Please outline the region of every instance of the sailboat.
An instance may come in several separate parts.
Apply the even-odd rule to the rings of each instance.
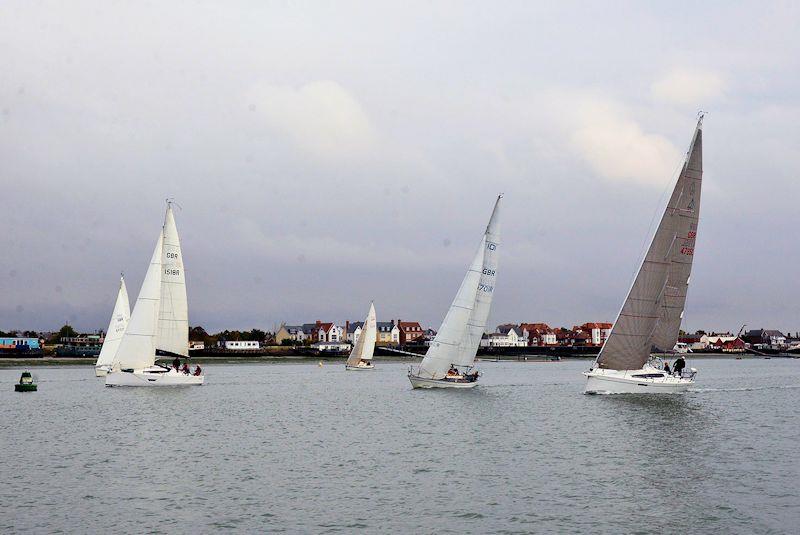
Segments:
[[[110,321],[102,347],[95,366],[96,377],[105,376],[111,369],[112,364],[123,335],[127,327],[130,317],[130,309],[129,300],[125,283],[124,276],[121,276],[117,297]]]
[[[346,363],[346,370],[351,371],[372,370],[375,368],[371,361],[373,356],[377,333],[376,311],[372,302],[364,322],[362,330],[352,350]]]
[[[182,254],[171,202],[168,201],[164,224],[160,233],[143,283],[126,330],[121,340],[112,365],[112,370],[106,377],[106,386],[164,386],[201,385],[204,381],[204,375],[190,375],[173,368],[156,363],[156,356],[188,358],[188,310]]]
[[[488,224],[477,251],[435,338],[418,368],[409,370],[408,376],[413,388],[472,388],[476,386],[479,374],[473,367],[478,347],[485,330],[491,306],[498,265],[498,249],[500,241],[499,214],[502,195],[498,195]]]
[[[681,171],[654,236],[607,340],[590,370],[584,374],[588,378],[585,393],[673,393],[685,391],[694,384],[697,371],[693,368],[676,373],[670,373],[651,356],[651,352],[658,353],[672,352],[677,342],[687,295],[698,227],[702,179],[702,113],[699,118]]]

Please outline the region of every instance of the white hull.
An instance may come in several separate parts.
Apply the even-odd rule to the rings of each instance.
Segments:
[[[165,372],[161,371],[150,371],[155,369],[153,368],[143,370],[136,370],[131,372],[123,371],[116,371],[108,373],[105,384],[107,386],[149,387],[188,386],[193,386],[202,385],[204,381],[204,376],[189,375],[171,369]]]
[[[110,371],[110,367],[106,366],[97,366],[99,367],[95,367],[96,378],[97,377],[103,377],[107,375]]]
[[[686,392],[694,383],[694,369],[689,375],[681,377],[669,375],[660,370],[650,367],[639,370],[613,370],[597,368],[583,374],[587,376],[587,382],[585,390],[585,394],[673,394]],[[650,375],[653,377],[641,377],[644,375]]]
[[[348,365],[346,365],[346,370],[349,371],[359,371],[374,370],[375,366],[371,364],[367,365],[362,364],[364,363],[358,363],[360,364],[354,366]]]
[[[467,389],[473,388],[477,385],[477,381],[471,382],[462,382],[448,381],[441,379],[434,379],[424,378],[410,374],[409,373],[408,377],[414,389],[419,388],[444,388]]]

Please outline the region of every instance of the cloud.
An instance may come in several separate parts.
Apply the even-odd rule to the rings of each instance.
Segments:
[[[663,186],[667,178],[671,176],[680,158],[680,151],[664,137],[645,132],[637,122],[629,117],[629,112],[612,101],[594,97],[581,97],[570,106],[571,111],[569,123],[569,140],[572,150],[604,178],[615,181],[626,181]]]
[[[362,156],[368,153],[376,143],[376,133],[366,113],[355,97],[335,81],[315,81],[296,88],[262,82],[251,87],[247,94],[248,106],[267,122],[268,126],[285,135],[299,148],[321,158],[348,158]]]
[[[724,78],[719,74],[713,72],[692,70],[678,68],[671,71],[665,76],[652,84],[651,92],[654,99],[680,105],[693,106],[699,109],[707,105],[709,101],[719,98],[724,94],[726,84]]]

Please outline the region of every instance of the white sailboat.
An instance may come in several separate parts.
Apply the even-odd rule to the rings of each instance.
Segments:
[[[371,361],[373,356],[375,344],[377,337],[377,331],[376,312],[372,302],[370,308],[364,322],[362,330],[352,350],[346,363],[346,370],[351,371],[373,370],[375,368]]]
[[[106,386],[164,386],[201,385],[204,381],[204,375],[190,375],[173,368],[156,364],[156,356],[188,357],[188,311],[184,269],[179,239],[171,203],[168,203],[163,227],[160,233],[143,283],[126,330],[121,340],[112,365],[112,370],[106,377]]]
[[[481,338],[484,333],[490,310],[498,266],[498,250],[500,242],[499,216],[501,195],[496,200],[493,211],[477,252],[435,338],[418,368],[409,370],[408,376],[413,388],[472,388],[476,386],[479,373],[473,370],[474,361]]]
[[[130,317],[130,309],[129,300],[125,283],[124,276],[121,276],[117,297],[110,321],[102,347],[95,366],[96,377],[106,376],[111,369],[112,364],[123,335],[127,327]]]
[[[660,352],[672,351],[677,342],[687,295],[698,227],[702,179],[702,114],[699,119],[682,169],[649,248],[610,334],[591,369],[583,374],[587,376],[586,393],[673,393],[686,391],[695,381],[696,369],[683,370],[679,373],[669,373],[651,359],[651,351]]]

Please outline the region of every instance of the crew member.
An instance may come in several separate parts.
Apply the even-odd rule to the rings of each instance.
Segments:
[[[682,371],[685,367],[685,361],[683,357],[682,356],[677,358],[673,366],[673,367],[675,374],[680,376],[682,373]]]
[[[201,367],[198,365],[197,365],[195,370],[194,373],[195,376],[200,376],[202,373]]]
[[[664,370],[667,374],[671,374],[671,370],[668,361],[664,361]]]
[[[176,371],[179,371],[180,367],[180,359],[177,355],[173,361],[172,365]]]

